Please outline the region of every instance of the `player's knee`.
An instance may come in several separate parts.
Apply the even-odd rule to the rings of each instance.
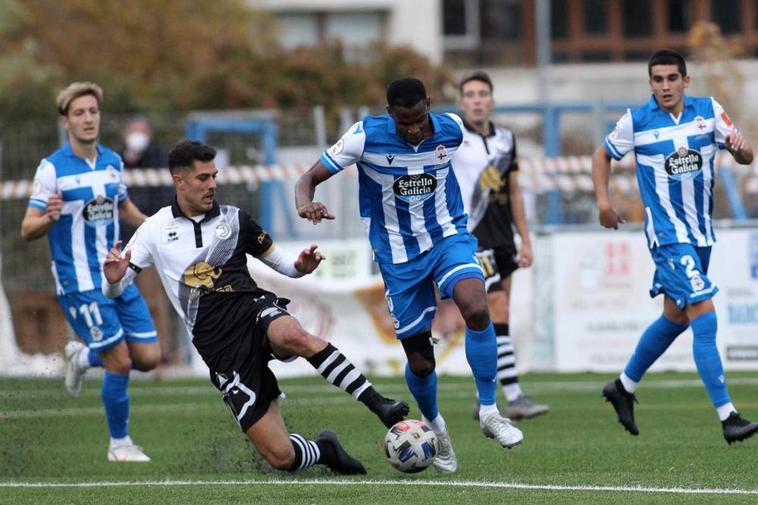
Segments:
[[[135,369],[142,371],[149,371],[154,369],[160,364],[161,360],[161,354],[160,349],[156,349],[146,353],[138,357],[133,358],[133,365]]]
[[[408,365],[415,376],[423,378],[431,374],[435,369],[436,363],[433,357],[430,360],[419,354],[408,355]]]
[[[429,375],[434,371],[436,364],[431,339],[431,332],[427,331],[401,340],[408,361],[408,365],[413,373],[418,377],[425,377]]]
[[[277,345],[290,353],[300,356],[304,356],[312,354],[314,350],[313,348],[317,342],[317,338],[301,328],[293,328],[292,330],[283,335]]]
[[[128,375],[132,367],[133,363],[131,359],[128,355],[121,355],[113,356],[112,359],[103,362],[104,368],[109,372],[121,375]]]
[[[486,304],[474,302],[466,305],[465,307],[460,307],[461,313],[467,326],[475,330],[482,330],[490,323],[489,313]]]

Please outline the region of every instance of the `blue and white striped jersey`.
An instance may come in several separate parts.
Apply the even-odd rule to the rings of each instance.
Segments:
[[[353,164],[357,165],[359,176],[359,205],[361,219],[367,231],[376,260],[381,263],[405,263],[428,250],[442,238],[465,232],[467,219],[464,210],[459,187],[451,166],[451,158],[462,142],[464,124],[456,114],[429,114],[435,134],[414,147],[397,134],[394,120],[388,115],[368,116],[351,127],[337,143],[323,153],[319,160],[334,174]]]
[[[735,128],[723,108],[711,97],[684,97],[684,111],[677,117],[660,108],[653,95],[650,100],[640,108],[628,111],[618,122],[615,129],[605,138],[605,149],[612,158],[619,160],[628,152],[634,151],[636,162],[636,173],[642,201],[645,207],[645,228],[649,247],[677,243],[689,243],[699,247],[711,246],[715,241],[711,220],[713,211],[714,161],[717,148],[725,149],[725,139]]]
[[[28,206],[46,211],[48,198],[58,192],[62,193],[63,204],[60,218],[48,232],[48,237],[52,259],[52,269],[58,295],[100,289],[102,266],[106,255],[119,236],[118,205],[127,198],[127,191],[122,179],[123,162],[115,152],[101,146],[97,147],[98,156],[93,164],[77,156],[67,142],[62,148],[41,161],[34,178],[34,185]]]

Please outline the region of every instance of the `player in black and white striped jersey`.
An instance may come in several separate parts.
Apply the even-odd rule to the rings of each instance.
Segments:
[[[489,116],[495,104],[492,93],[493,87],[489,74],[476,72],[461,80],[459,104],[466,129],[461,146],[454,155],[453,166],[460,187],[465,209],[469,217],[468,228],[480,243],[477,255],[484,272],[489,310],[496,332],[498,354],[497,377],[508,403],[507,417],[513,419],[530,418],[548,412],[549,406],[536,403],[524,393],[518,381],[515,351],[509,331],[509,307],[511,287],[511,275],[516,269],[529,267],[532,262],[532,250],[525,216],[522,193],[518,183],[518,170],[515,135],[510,130],[494,125]],[[521,239],[521,248],[517,251],[514,238],[514,225]],[[478,419],[479,404],[475,402],[474,417]]]
[[[363,466],[343,450],[333,431],[322,431],[315,441],[296,434],[289,434],[281,415],[277,399],[281,393],[275,376],[268,366],[270,359],[288,360],[298,356],[306,358],[326,380],[342,389],[367,406],[388,427],[408,414],[408,404],[380,396],[362,373],[333,345],[307,332],[285,308],[289,301],[259,287],[248,271],[246,254],[254,256],[276,271],[291,277],[299,277],[314,271],[324,258],[313,244],[295,257],[276,248],[270,236],[240,208],[216,203],[215,197],[216,181],[215,148],[195,141],[182,141],[169,153],[169,166],[176,191],[176,198],[171,206],[164,207],[146,221],[136,232],[122,254],[119,242],[105,258],[103,290],[108,297],[117,296],[143,268],[154,265],[171,302],[192,333],[194,345],[209,368],[212,382],[221,392],[236,421],[263,457],[276,469],[295,471],[316,464],[323,464],[342,474],[366,473]]]

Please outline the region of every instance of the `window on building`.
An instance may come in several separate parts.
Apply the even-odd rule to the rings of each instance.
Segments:
[[[282,46],[288,49],[303,45],[308,46],[316,45],[319,41],[319,21],[317,15],[313,14],[278,14],[276,16],[279,28],[279,39]]]
[[[740,0],[719,0],[717,1],[711,0],[711,19],[720,26],[722,34],[730,34],[740,32],[740,13]]]
[[[586,33],[595,35],[607,33],[608,26],[607,25],[608,14],[607,9],[607,2],[604,0],[583,0],[584,28]]]
[[[383,26],[383,17],[381,13],[361,12],[348,12],[344,13],[330,13],[326,16],[324,29],[326,38],[334,40],[339,39],[347,46],[365,46],[382,38]]]
[[[480,31],[482,39],[499,39],[516,40],[521,38],[522,34],[521,25],[522,19],[521,0],[488,0],[480,3],[481,12],[480,13]]]
[[[692,4],[691,0],[669,0],[668,7],[668,30],[672,32],[685,32],[689,31],[692,25]]]
[[[478,44],[480,39],[479,6],[479,0],[443,0],[442,8],[444,44],[447,49],[474,49]]]
[[[561,0],[554,0],[550,2],[550,13],[551,35],[553,38],[560,39],[566,38],[568,34],[568,2]]]
[[[652,17],[650,0],[623,0],[623,31],[624,35],[633,37],[638,36],[646,36],[652,34]]]

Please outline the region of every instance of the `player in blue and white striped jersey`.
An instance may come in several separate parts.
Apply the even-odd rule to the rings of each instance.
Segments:
[[[750,144],[734,126],[723,108],[711,97],[689,97],[684,92],[690,81],[683,56],[671,50],[662,50],[655,53],[647,63],[652,95],[645,105],[627,112],[593,155],[593,177],[600,222],[604,227],[616,229],[623,221],[611,206],[608,189],[611,158],[619,160],[630,151],[634,153],[640,194],[645,210],[645,231],[656,268],[650,296],[664,295],[663,314],[642,335],[635,351],[619,379],[608,383],[603,390],[604,395],[613,405],[623,426],[635,436],[639,433],[633,414],[634,393],[644,373],[682,332],[691,326],[693,333],[693,354],[698,371],[721,421],[725,439],[729,443],[745,439],[758,432],[758,424],[747,421],[736,410],[730,399],[716,342],[717,320],[712,298],[719,291],[707,276],[711,250],[715,240],[712,224],[715,155],[718,149],[727,149],[739,163],[750,164],[753,159],[753,150]]]
[[[108,455],[109,461],[150,461],[128,435],[129,400],[127,390],[130,369],[150,370],[158,364],[161,356],[156,332],[145,302],[137,289],[133,287],[116,300],[108,300],[101,292],[102,262],[119,237],[119,219],[135,227],[147,218],[129,199],[122,177],[123,163],[116,153],[98,144],[102,90],[94,83],[75,82],[58,94],[57,105],[62,123],[67,131],[68,142],[59,150],[42,160],[35,175],[33,191],[21,227],[22,237],[28,241],[48,236],[52,259],[52,270],[59,302],[65,315],[75,332],[89,347],[73,340],[66,345],[66,390],[73,396],[78,396],[85,371],[92,366],[105,367],[102,396],[111,437]]]
[[[443,297],[452,297],[466,321],[466,354],[474,376],[482,408],[480,421],[484,435],[495,438],[506,448],[522,442],[523,434],[499,414],[495,405],[497,353],[494,329],[487,310],[482,271],[475,257],[477,240],[468,233],[460,191],[450,160],[462,142],[464,124],[455,114],[436,114],[429,111],[430,102],[423,84],[418,79],[406,78],[392,82],[387,89],[388,114],[366,117],[348,130],[296,184],[296,202],[299,215],[315,223],[334,217],[322,203],[313,201],[316,186],[354,163],[358,167],[360,213],[384,281],[388,307],[407,357],[406,381],[426,421],[430,423],[442,445],[434,464],[439,471],[453,472],[458,467],[445,424],[437,405],[437,382],[431,336],[431,324],[436,310],[435,283]]]

